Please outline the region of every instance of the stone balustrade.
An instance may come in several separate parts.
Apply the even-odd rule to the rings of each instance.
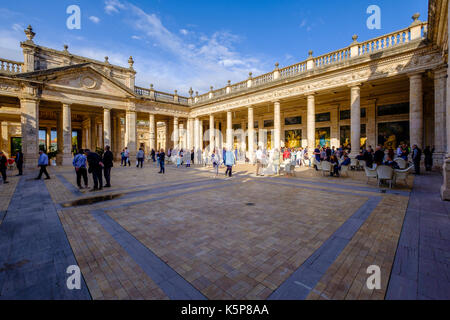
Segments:
[[[13,74],[21,73],[23,69],[23,63],[15,61],[4,59],[0,58],[0,73]]]
[[[153,90],[151,87],[150,89],[136,86],[135,89],[135,93],[140,96],[148,97],[157,101],[167,102],[180,104],[184,105],[188,105],[190,100],[186,97],[180,96],[173,94],[166,93],[159,91]]]
[[[200,95],[195,99],[194,104],[200,104],[205,103],[213,99],[231,94],[235,94],[245,90],[278,81],[281,79],[288,79],[311,70],[325,67],[355,58],[409,43],[414,40],[422,40],[426,38],[428,26],[427,22],[422,22],[418,21],[418,16],[416,16],[412,25],[407,28],[370,40],[361,43],[357,41],[357,36],[354,36],[352,44],[345,48],[313,58],[311,52],[309,58],[305,61],[286,67],[279,69],[277,64],[274,71],[252,78],[251,81],[247,80],[234,84],[230,84],[226,87]]]

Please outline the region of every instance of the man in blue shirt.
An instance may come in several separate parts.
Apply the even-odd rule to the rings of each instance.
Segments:
[[[38,177],[35,179],[39,181],[44,173],[46,177],[45,181],[50,179],[50,177],[46,169],[49,163],[48,157],[42,150],[38,153],[40,154],[38,162],[38,167],[40,167],[40,171]]]
[[[225,161],[224,161],[227,168],[225,175],[230,177],[229,178],[233,177],[232,176],[232,168],[234,164],[235,166],[236,160],[234,154],[231,150],[230,148],[226,153],[225,157]]]
[[[76,156],[75,154],[75,156],[73,160],[73,165],[75,168],[77,180],[77,184],[79,189],[84,189],[81,185],[81,178],[83,178],[84,182],[85,188],[88,188],[88,182],[87,169],[86,162],[87,160],[83,150],[81,148]]]

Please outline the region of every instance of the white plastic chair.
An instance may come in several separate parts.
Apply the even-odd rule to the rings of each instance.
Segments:
[[[325,173],[326,173],[330,174],[332,169],[331,163],[327,161],[322,161],[321,164],[321,170],[323,175],[325,175]]]
[[[383,180],[384,181],[389,182],[389,186],[392,190],[392,185],[394,178],[394,171],[392,168],[392,167],[381,165],[383,166],[378,166],[376,170],[378,177],[378,185],[380,186]]]
[[[362,160],[358,160],[358,165],[359,169],[364,170],[364,169],[366,166],[366,161]]]
[[[345,173],[348,178],[349,174],[349,167],[348,165],[346,166],[341,166],[340,174],[343,175]]]
[[[350,167],[352,170],[356,170],[358,166],[358,160],[353,158],[352,157]]]
[[[402,170],[403,170],[407,168],[407,163],[404,159],[400,158],[398,158],[394,160],[398,165],[401,171]]]
[[[408,182],[407,181],[409,174],[413,171],[414,167],[415,166],[410,166],[409,168],[402,170],[394,170],[394,184],[397,184],[398,181],[401,180],[405,183],[406,186],[408,186]]]
[[[378,177],[376,169],[376,167],[372,169],[371,169],[366,166],[364,169],[366,174],[367,179],[367,183],[369,183],[370,178],[374,178],[377,179]]]

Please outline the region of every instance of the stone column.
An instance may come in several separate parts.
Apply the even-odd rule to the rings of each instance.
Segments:
[[[126,113],[126,136],[125,140],[126,142],[126,146],[128,149],[130,156],[130,161],[134,160],[137,153],[137,141],[136,122],[137,116],[136,112],[131,110],[127,110]]]
[[[46,141],[47,153],[50,152],[51,144],[51,127],[47,127],[46,130]]]
[[[366,127],[367,143],[367,147],[371,146],[375,150],[376,144],[377,146],[376,127],[376,106],[377,100],[373,99],[368,101],[368,105],[366,109],[366,115],[367,123]]]
[[[171,137],[169,133],[169,121],[166,120],[165,123],[165,143],[164,150],[166,154],[167,154],[170,147],[170,141]]]
[[[446,133],[446,92],[447,70],[444,68],[434,71],[434,82],[435,92],[434,96],[435,106],[435,122],[434,143],[435,151],[434,158],[435,166],[442,167],[445,157],[447,140]]]
[[[1,122],[1,125],[0,130],[1,130],[0,150],[1,150],[7,154],[7,156],[11,156],[10,155],[8,152],[9,147],[8,144],[9,140],[8,127],[8,123],[6,122]],[[12,150],[11,153],[13,152]]]
[[[149,117],[149,139],[150,139],[149,143],[150,153],[152,149],[155,150],[156,150],[156,129],[155,116],[154,114],[150,114]]]
[[[210,117],[209,126],[209,130],[210,148],[210,154],[212,154],[215,148],[215,128],[214,115],[211,114]]]
[[[311,95],[307,96],[307,129],[308,151],[310,155],[311,155],[316,146],[315,143],[315,97],[314,95]]]
[[[89,131],[90,137],[90,150],[93,152],[95,152],[97,145],[97,137],[96,128],[97,130],[96,119],[94,115],[90,120],[90,127]]]
[[[241,149],[245,157],[247,151],[246,136],[247,131],[246,130],[246,126],[247,122],[244,120],[242,120],[241,125],[242,134],[241,135]]]
[[[203,151],[204,134],[203,127],[203,120],[200,120],[199,125],[199,147],[201,151],[202,153]]]
[[[254,161],[254,143],[255,139],[254,132],[254,111],[253,107],[249,107],[248,110],[248,148],[249,158],[252,164]]]
[[[334,147],[339,148],[340,133],[339,130],[339,117],[338,106],[334,106],[331,110],[331,128],[330,132],[331,136],[331,143],[330,147]]]
[[[227,113],[227,148],[228,150],[232,150],[233,146],[233,138],[232,113],[233,112],[229,111]]]
[[[57,114],[56,128],[57,136],[57,149],[58,153],[56,157],[56,163],[58,166],[62,166],[63,164],[64,150],[64,141],[63,120],[63,115],[61,111],[60,110]]]
[[[279,150],[280,152],[281,148],[281,106],[279,101],[275,101],[277,102],[274,102],[274,148]]]
[[[63,104],[62,109],[62,131],[63,143],[62,147],[63,152],[62,157],[62,166],[68,166],[72,165],[72,138],[71,115],[71,106],[68,104]]]
[[[37,165],[39,144],[39,133],[39,100],[31,98],[20,98],[21,112],[21,119],[22,141],[22,151],[24,155],[24,169],[35,169]]]
[[[103,135],[104,129],[103,129],[104,127],[102,122],[100,122],[96,125],[98,125],[97,130],[98,135],[97,142],[98,140],[98,145],[100,148],[104,148],[104,137]]]
[[[199,118],[195,118],[194,123],[194,148],[196,153],[200,148],[200,130],[199,125],[200,127]]]
[[[360,85],[351,87],[351,146],[351,152],[350,156],[354,158],[359,155],[360,150],[361,138],[361,119],[360,96]]]
[[[111,142],[112,144],[111,125],[111,110],[107,108],[104,108],[104,120],[103,124],[104,136],[104,147],[109,146],[112,148]]]
[[[449,147],[450,139],[450,101],[449,97],[450,89],[450,77],[447,77],[446,88],[445,110],[446,110],[445,122],[446,132],[446,142],[445,147],[446,157],[443,170],[443,175],[444,179],[443,184],[441,188],[441,196],[443,200],[450,200],[450,145]],[[448,24],[448,37],[447,41],[450,43],[450,24]],[[448,6],[447,16],[450,16],[450,6]],[[447,74],[449,74],[449,66],[447,63]]]
[[[179,121],[178,117],[174,117],[173,124],[174,124],[173,129],[173,143],[175,151],[180,149],[179,140]]]
[[[422,73],[418,73],[409,75],[410,79],[410,146],[416,145],[423,150],[423,100],[422,77]]]

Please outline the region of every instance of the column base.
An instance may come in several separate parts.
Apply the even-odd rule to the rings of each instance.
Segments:
[[[433,154],[433,167],[439,169],[443,169],[445,161],[445,153],[437,152]]]
[[[450,201],[450,158],[447,158],[444,163],[443,172],[443,184],[441,188],[441,196],[442,200],[446,201]]]
[[[64,155],[62,158],[62,160],[61,165],[64,166],[72,166],[73,164],[73,159],[71,155]]]

